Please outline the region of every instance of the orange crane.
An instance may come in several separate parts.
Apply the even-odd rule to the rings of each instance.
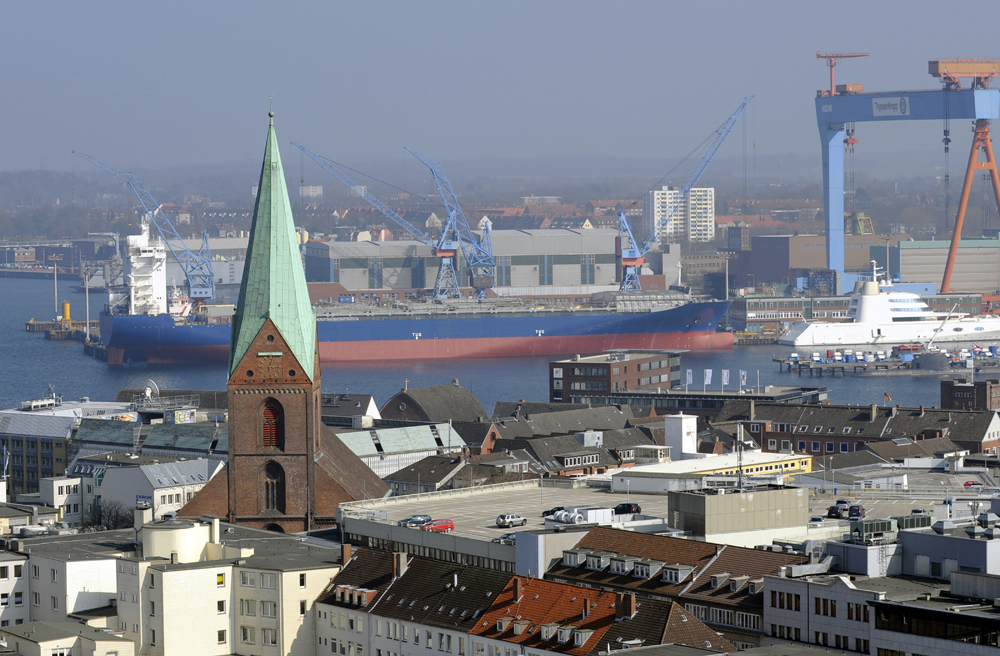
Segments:
[[[830,88],[827,94],[832,97],[837,95],[837,91],[834,80],[834,68],[839,59],[863,57],[870,56],[870,53],[830,53],[824,54],[817,52],[816,59],[826,59],[830,70]],[[845,85],[847,88],[857,86],[856,91],[860,91],[860,85]]]
[[[964,180],[952,238],[946,263],[940,293],[951,292],[950,285],[968,203],[973,178],[975,170],[984,170],[989,172],[995,199],[1000,208],[1000,182],[990,136],[990,121],[986,119],[977,119],[974,124],[972,146]],[[972,89],[987,89],[992,78],[1000,74],[1000,60],[964,59],[930,61],[928,71],[934,77],[941,78],[947,91],[961,91],[961,78],[973,78]],[[985,161],[978,160],[981,151],[985,156]]]

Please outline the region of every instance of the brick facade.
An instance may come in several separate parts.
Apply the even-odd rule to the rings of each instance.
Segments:
[[[319,357],[315,358],[314,371],[311,377],[305,374],[272,321],[268,319],[228,382],[230,422],[228,478],[229,494],[228,521],[260,528],[280,528],[286,532],[314,529],[315,504],[315,473],[314,456],[318,453],[321,427]],[[267,403],[278,409],[276,446],[265,445],[264,426],[264,410]],[[267,500],[266,481],[269,470],[276,488],[269,508]],[[283,476],[273,477],[275,463]]]

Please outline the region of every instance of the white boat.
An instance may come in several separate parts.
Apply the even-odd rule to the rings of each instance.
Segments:
[[[852,295],[845,322],[804,322],[793,325],[777,339],[778,344],[797,347],[819,346],[834,347],[845,345],[871,345],[875,346],[916,343],[979,342],[1000,340],[1000,317],[985,315],[958,316],[931,309],[917,294],[893,291],[891,281],[879,280],[877,270],[873,267],[872,280],[858,282]]]

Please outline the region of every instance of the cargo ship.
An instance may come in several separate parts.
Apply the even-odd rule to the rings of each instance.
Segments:
[[[653,292],[600,292],[591,295],[590,303],[571,308],[548,307],[530,299],[449,300],[444,302],[400,302],[388,307],[355,303],[325,303],[315,305],[320,359],[324,363],[344,362],[598,353],[610,349],[731,349],[733,333],[718,331],[718,325],[729,306],[729,301],[698,302],[682,289]],[[101,314],[101,341],[107,348],[109,364],[228,361],[233,305],[192,304],[175,290],[168,295],[164,269],[166,254],[161,241],[150,235],[148,225],[143,225],[142,234],[130,236],[125,287],[111,291],[108,305]]]

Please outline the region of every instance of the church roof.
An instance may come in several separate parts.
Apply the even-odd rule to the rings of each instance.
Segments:
[[[304,373],[311,378],[313,374],[316,343],[315,317],[309,297],[295,231],[294,223],[271,113],[270,121],[239,299],[233,323],[229,370],[230,377],[251,346],[267,319],[271,319],[294,355]]]

